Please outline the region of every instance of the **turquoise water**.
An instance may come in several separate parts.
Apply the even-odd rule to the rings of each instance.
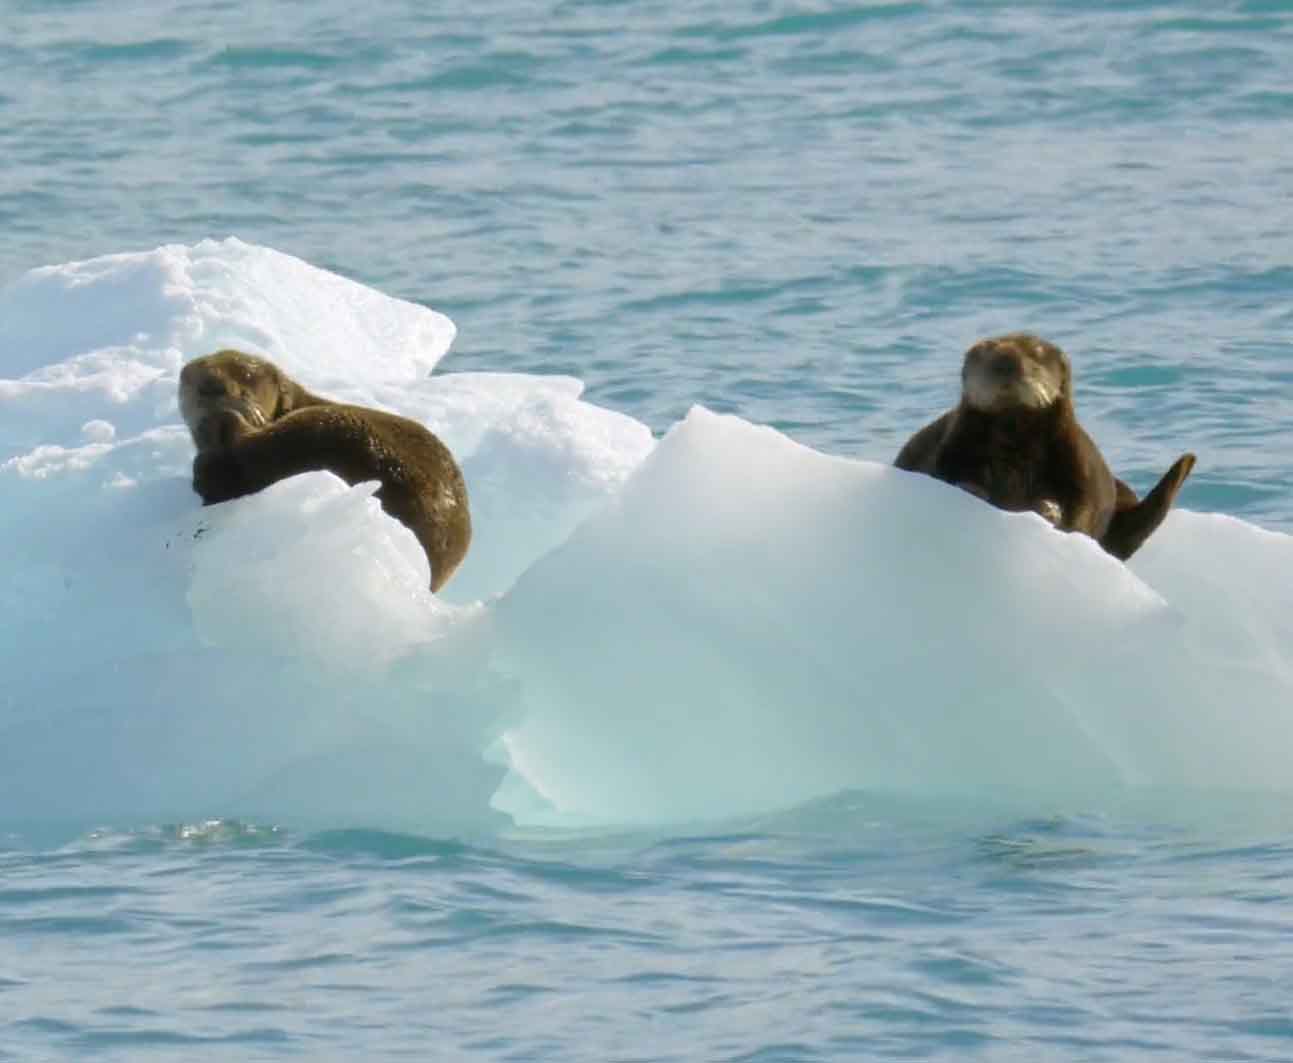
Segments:
[[[234,824],[84,839],[56,852],[1,854],[0,1050],[10,1058],[676,1060],[990,1059],[995,1060],[1287,1060],[1293,1038],[1285,992],[1293,973],[1289,842],[1205,843],[1191,834],[1085,817],[1015,818],[988,829],[949,808],[892,806],[848,795],[779,820],[685,837],[497,840],[485,845],[357,832],[267,838]]]
[[[233,233],[449,313],[460,333],[444,368],[574,373],[595,400],[664,429],[696,402],[770,424],[823,451],[888,460],[912,429],[953,400],[959,355],[976,336],[1027,327],[1061,343],[1074,359],[1080,412],[1121,476],[1143,489],[1185,448],[1200,455],[1181,504],[1293,529],[1293,261],[1293,10],[1284,4],[829,4],[493,3],[439,16],[396,3],[280,5],[25,0],[7,5],[0,40],[0,282],[40,265]],[[1292,1059],[1289,810],[1198,795],[1096,816],[1086,809],[959,799],[918,804],[845,793],[771,819],[620,836],[517,832],[465,840],[337,831],[298,835],[265,825],[125,823],[68,840],[15,830],[0,848],[0,1058],[467,1058],[528,1060],[1123,1059]]]

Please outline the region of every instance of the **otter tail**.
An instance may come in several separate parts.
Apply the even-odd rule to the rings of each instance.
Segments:
[[[1131,557],[1157,528],[1166,516],[1178,492],[1195,465],[1196,459],[1192,453],[1186,453],[1176,461],[1145,498],[1137,501],[1135,493],[1121,481],[1116,481],[1117,496],[1115,512],[1105,533],[1099,543],[1107,552],[1124,561]]]

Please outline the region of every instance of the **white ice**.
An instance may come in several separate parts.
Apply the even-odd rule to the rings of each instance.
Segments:
[[[642,423],[584,401],[571,377],[433,372],[454,338],[451,321],[276,252],[231,239],[34,270],[0,290],[0,789],[0,822],[150,823],[227,814],[310,824],[448,830],[512,819],[582,823],[663,822],[761,812],[851,787],[956,794],[996,787],[1080,803],[1126,787],[1280,791],[1293,784],[1293,539],[1220,515],[1175,512],[1129,567],[1027,515],[1005,515],[929,479],[818,453],[768,429],[696,409],[657,444]],[[458,454],[468,481],[476,533],[468,560],[440,598],[428,593],[426,562],[409,532],[381,512],[369,486],[312,473],[226,505],[202,509],[188,482],[192,449],[175,407],[176,374],[185,360],[228,345],[264,354],[320,393],[395,410],[425,422]]]

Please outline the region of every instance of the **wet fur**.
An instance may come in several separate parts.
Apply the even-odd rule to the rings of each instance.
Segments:
[[[385,511],[414,532],[430,563],[432,591],[442,588],[464,558],[472,535],[465,481],[457,464],[443,442],[417,422],[383,411],[332,402],[308,392],[268,361],[234,351],[223,351],[188,363],[180,377],[180,405],[198,451],[193,464],[193,487],[207,505],[242,497],[303,472],[329,470],[351,484],[375,480],[382,483],[377,495]]]
[[[900,468],[921,472],[968,490],[1002,510],[1040,512],[1063,531],[1081,531],[1098,540],[1107,530],[1114,511],[1116,496],[1114,479],[1097,448],[1061,401],[1050,408],[992,413],[957,407],[920,431],[901,451],[895,463]]]
[[[897,467],[926,474],[965,489],[1005,511],[1038,511],[1060,530],[1081,532],[1097,540],[1107,552],[1126,561],[1160,524],[1194,463],[1193,455],[1182,456],[1144,501],[1112,474],[1097,446],[1077,421],[1073,403],[1071,370],[1066,355],[1051,343],[1027,334],[1013,334],[975,344],[963,361],[963,392],[960,404],[914,434],[894,461]],[[977,375],[986,360],[1004,351],[1023,360],[1022,379],[1016,391],[1004,386],[995,401]],[[1047,405],[1031,405],[1037,395],[1056,397]],[[1037,386],[1039,374],[1047,375],[1047,387]]]
[[[1105,550],[1122,560],[1130,558],[1159,526],[1169,511],[1180,489],[1196,463],[1195,455],[1187,452],[1175,462],[1143,500],[1138,501],[1134,491],[1121,480],[1116,480],[1118,496],[1115,512],[1108,529],[1100,541]]]

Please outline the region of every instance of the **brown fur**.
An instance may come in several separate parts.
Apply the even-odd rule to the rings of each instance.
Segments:
[[[1108,552],[1122,560],[1130,558],[1157,528],[1166,516],[1177,494],[1196,463],[1195,454],[1187,453],[1177,459],[1156,485],[1143,500],[1138,500],[1134,491],[1121,480],[1116,481],[1118,492],[1117,505],[1108,529],[1099,542]]]
[[[1056,345],[1023,332],[975,343],[965,355],[962,372],[963,388],[960,404],[914,434],[894,461],[897,467],[926,474],[961,487],[1006,511],[1038,511],[1061,530],[1081,532],[1097,540],[1107,552],[1125,561],[1160,524],[1194,462],[1193,455],[1184,455],[1144,500],[1113,476],[1097,446],[1077,421],[1073,403],[1072,376],[1068,359]]]
[[[257,492],[282,479],[308,471],[329,470],[351,484],[374,480],[382,483],[377,495],[385,511],[414,532],[431,565],[431,590],[441,589],[465,557],[472,535],[465,481],[450,452],[436,436],[413,420],[379,410],[333,402],[310,393],[268,361],[234,350],[223,350],[188,363],[180,373],[180,407],[198,451],[193,465],[193,487],[207,505]]]

